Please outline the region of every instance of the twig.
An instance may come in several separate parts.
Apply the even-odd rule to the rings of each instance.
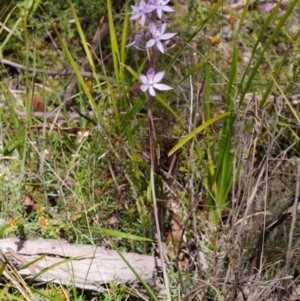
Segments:
[[[292,214],[292,218],[291,225],[289,231],[289,239],[287,248],[286,252],[286,256],[285,265],[282,270],[282,276],[286,275],[287,274],[290,267],[291,257],[292,259],[293,254],[292,245],[294,236],[294,232],[296,223],[296,216],[297,212],[298,202],[300,195],[300,160],[298,160],[297,168],[297,172],[296,191],[293,205]],[[278,290],[277,301],[282,300],[287,291],[290,281],[285,279],[281,281],[281,285],[280,286],[284,289],[280,289]]]
[[[46,31],[47,35],[51,42],[52,42],[53,46],[61,58],[63,55],[58,46],[57,45],[57,44],[52,36],[52,35],[47,29]]]
[[[66,116],[62,113],[52,112],[48,113],[40,112],[32,112],[32,116],[36,118],[41,119],[45,118],[47,120],[64,120]],[[67,115],[69,119],[73,120],[77,120],[81,118],[81,117],[85,118],[89,121],[93,123],[95,122],[90,118],[93,118],[94,115],[93,112],[89,112],[87,116],[82,114],[82,113],[77,112],[75,113],[68,113]],[[21,112],[17,114],[20,118],[24,118],[27,116],[25,112]]]
[[[31,72],[42,73],[50,75],[69,75],[74,74],[74,70],[70,68],[67,68],[60,71],[51,70],[47,70],[33,67],[28,67],[12,61],[5,59],[0,59],[0,63],[4,65],[10,66],[20,70],[27,70]],[[105,77],[104,75],[98,74],[97,73],[97,77],[101,80],[108,80],[112,83],[115,83],[115,79],[110,77]],[[86,71],[81,70],[80,72],[82,76],[86,77],[90,77],[94,76],[94,73]]]

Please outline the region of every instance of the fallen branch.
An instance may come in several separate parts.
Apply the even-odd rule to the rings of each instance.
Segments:
[[[39,274],[35,281],[42,282],[50,282],[65,285],[74,285],[79,288],[102,292],[105,290],[103,284],[109,284],[113,279],[117,278],[119,284],[130,284],[138,279],[121,258],[116,251],[100,247],[89,245],[70,244],[66,241],[54,240],[35,239],[21,240],[16,238],[0,239],[0,265],[8,259],[17,268],[26,264],[26,269],[22,269],[18,272],[23,278],[30,279]],[[143,255],[132,253],[122,253],[127,260],[145,281],[151,282],[153,273],[156,268],[155,259],[151,256]],[[28,266],[27,265],[36,259],[40,259]]]

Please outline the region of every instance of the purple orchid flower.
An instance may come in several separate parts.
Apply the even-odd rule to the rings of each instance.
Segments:
[[[146,14],[154,10],[156,8],[152,6],[147,4],[146,2],[142,0],[139,5],[140,6],[135,6],[131,5],[132,10],[133,8],[134,13],[130,18],[130,20],[136,20],[140,18],[141,18],[140,23],[143,27],[146,21]]]
[[[147,91],[149,88],[149,92],[151,96],[155,96],[157,94],[156,93],[153,88],[163,91],[174,89],[173,88],[167,85],[163,84],[159,84],[159,83],[162,79],[164,76],[165,72],[163,71],[159,72],[155,74],[155,72],[153,68],[150,68],[147,72],[147,74],[146,75],[142,74],[140,74],[140,79],[142,82],[143,83],[140,88],[142,89],[140,90],[144,92]]]
[[[150,48],[154,46],[156,43],[156,45],[160,52],[164,53],[164,48],[161,42],[161,40],[168,40],[176,35],[176,33],[168,33],[164,34],[164,32],[166,28],[167,25],[164,23],[157,27],[156,26],[152,21],[149,26],[149,32],[151,33],[152,37],[146,44],[146,48]]]
[[[160,20],[162,17],[162,13],[163,11],[168,12],[172,12],[175,10],[170,7],[166,5],[170,0],[150,0],[148,4],[150,7],[154,7],[154,11],[155,9],[157,13],[157,16]]]
[[[266,3],[264,6],[264,10],[266,13],[270,13],[273,8],[273,4],[271,3]]]

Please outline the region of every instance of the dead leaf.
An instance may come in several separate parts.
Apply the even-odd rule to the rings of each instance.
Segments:
[[[45,112],[45,101],[39,96],[35,94],[32,97],[31,101],[32,109],[33,112]],[[24,95],[23,99],[24,103],[26,101],[26,97]]]
[[[27,213],[28,214],[32,212],[33,211],[37,211],[39,207],[39,206],[36,201],[34,201],[31,197],[27,195],[23,195],[23,200],[22,205],[25,209]]]

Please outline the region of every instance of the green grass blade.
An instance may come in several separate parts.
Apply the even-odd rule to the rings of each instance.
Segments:
[[[260,55],[257,60],[256,64],[255,64],[245,85],[242,91],[240,99],[240,105],[241,105],[246,94],[249,90],[252,82],[263,60],[266,50],[270,48],[271,44],[278,35],[285,22],[289,16],[292,12],[294,8],[299,1],[300,0],[293,0],[286,10],[284,14],[276,26],[271,35],[265,44]],[[251,58],[248,65],[241,82],[241,88],[247,72],[250,67],[252,63],[253,58],[258,47],[262,40],[263,35],[267,33],[266,32],[270,23],[274,18],[280,6],[282,1],[280,1],[272,11],[266,22],[265,22],[255,45],[253,49]]]
[[[123,22],[122,36],[120,54],[120,75],[120,79],[122,86],[122,91],[125,91],[125,77],[124,66],[126,58],[126,51],[127,35],[129,18],[128,7],[128,2],[126,2],[125,7],[124,17]],[[124,95],[126,95],[125,92]]]
[[[270,95],[271,92],[274,84],[274,81],[269,81],[269,82],[265,91],[263,94],[262,98],[259,104],[259,108],[262,109],[266,101]],[[286,60],[288,57],[288,52],[286,52],[280,63],[279,67],[277,68],[276,73],[274,77],[276,79],[279,75],[282,69],[285,65]]]
[[[79,68],[76,63],[72,56],[72,55],[62,37],[49,17],[49,21],[52,25],[52,27],[55,33],[69,62],[85,94],[88,98],[93,110],[97,115],[97,116],[102,124],[103,125],[105,124],[101,115],[98,109],[98,107],[94,99],[93,98],[89,89],[85,83],[84,79],[80,72]]]
[[[135,79],[139,81],[140,80],[139,78],[139,74],[144,67],[147,62],[147,57],[143,62],[139,68],[139,70],[137,72],[133,70],[130,66],[123,64],[122,64],[126,69]]]
[[[170,156],[173,154],[179,149],[186,143],[196,135],[202,131],[210,126],[210,125],[223,118],[226,116],[230,115],[230,112],[226,112],[212,118],[194,130],[183,138],[169,151],[168,156]]]
[[[154,292],[153,291],[149,286],[143,279],[139,274],[128,261],[123,255],[115,246],[112,241],[108,238],[114,249],[119,255],[129,268],[134,274],[146,290],[150,297],[153,301],[158,301],[157,297],[156,297]]]
[[[32,301],[25,296],[16,296],[10,293],[7,293],[7,297],[9,298],[9,301],[15,301],[13,300],[20,301],[24,301],[24,299],[25,297],[25,300],[30,301]]]
[[[128,233],[122,232],[120,231],[107,229],[94,227],[90,227],[90,229],[98,233],[106,235],[110,237],[115,237],[127,239],[138,241],[142,241],[153,242],[153,240],[149,238],[144,237],[135,235]]]
[[[291,111],[296,120],[297,120],[298,124],[300,124],[300,118],[297,112],[284,93],[282,89],[277,82],[273,76],[271,74],[271,77],[273,81],[274,84],[278,90],[285,101],[287,105]]]
[[[84,34],[74,7],[71,0],[68,0],[77,28],[78,32],[80,36],[81,42],[83,46],[90,65],[92,70],[95,75],[94,77],[96,80],[99,87],[100,87],[100,84],[96,75],[96,68],[93,61],[91,53],[88,47],[88,43],[86,41],[85,36]],[[120,120],[118,108],[117,103],[113,89],[109,81],[107,79],[107,82],[108,88],[110,92],[110,96],[114,111],[116,119],[116,123],[119,129],[120,129]],[[86,86],[85,82],[80,79],[79,80],[85,92],[89,90]],[[119,74],[119,70],[117,70],[116,74]],[[92,102],[94,103],[94,99]],[[113,53],[115,53],[114,50]]]
[[[164,97],[160,96],[162,95],[156,94],[156,98],[160,103],[162,105],[179,121],[182,127],[183,125],[184,127],[182,120],[180,118],[177,114],[165,100],[167,97],[168,96]],[[167,91],[166,95],[167,95],[171,92],[168,93]]]
[[[224,160],[228,155],[230,151],[231,138],[232,134],[232,128],[234,120],[234,115],[229,115],[224,119],[224,123],[222,131],[222,138],[219,146],[224,146],[219,148],[219,152],[217,166],[219,167],[223,164]],[[237,68],[238,52],[236,47],[233,53],[230,73],[228,87],[226,97],[226,109],[225,107],[226,112],[230,112],[233,110],[235,93],[235,88],[234,88],[236,77]],[[223,168],[220,168],[219,171],[224,172]]]
[[[48,266],[37,273],[30,279],[29,284],[33,283],[36,279],[45,273],[58,266],[65,263],[72,262],[73,260],[77,260],[83,257],[81,256],[75,256],[77,257],[73,257],[62,260],[49,266]]]
[[[3,151],[13,152],[15,149],[21,146],[23,146],[24,142],[24,138],[26,135],[26,130],[25,128],[21,128],[17,133],[16,135],[11,137],[11,140],[6,143],[4,148]]]
[[[114,70],[115,77],[117,84],[118,88],[120,85],[120,59],[120,55],[118,45],[115,28],[114,25],[112,8],[112,4],[110,0],[107,0],[108,17],[111,46]]]
[[[43,259],[44,257],[45,259],[45,255],[42,255],[29,262],[23,265],[18,268],[18,271],[25,269],[30,266]]]
[[[55,301],[63,301],[63,300],[57,293],[56,296],[52,296],[48,294],[50,293],[45,293],[41,290],[38,290],[33,287],[31,287],[32,292],[33,292],[46,299],[46,300]]]
[[[0,266],[0,275],[1,277],[3,273],[8,263],[9,262],[3,262]]]
[[[96,70],[92,57],[88,44],[86,40],[85,35],[82,29],[80,22],[73,4],[71,0],[68,0],[69,5],[74,19],[75,21],[76,27],[80,37],[81,43],[83,47],[89,63],[93,72]]]

